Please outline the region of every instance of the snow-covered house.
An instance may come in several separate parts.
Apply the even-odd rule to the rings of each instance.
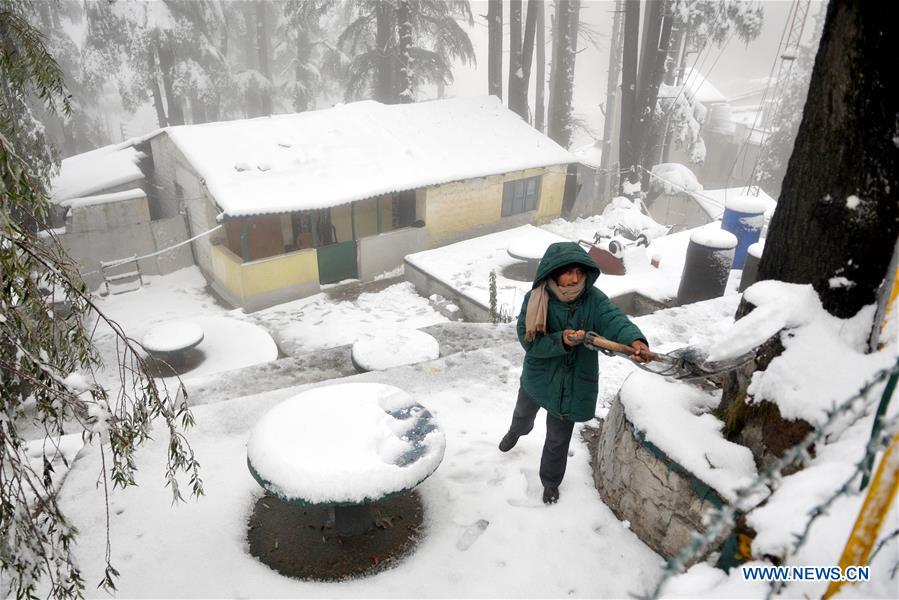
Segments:
[[[128,143],[111,145],[63,159],[59,171],[50,181],[50,206],[51,222],[64,249],[76,261],[89,288],[97,288],[103,280],[101,264],[134,256],[143,257],[118,271],[137,271],[152,275],[165,274],[189,265],[192,261],[188,248],[163,251],[186,238],[186,225],[183,217],[163,203],[148,182],[144,171],[149,169],[149,157]]]
[[[318,292],[320,285],[351,278],[366,280],[400,265],[406,254],[491,231],[559,217],[568,166],[574,157],[507,109],[494,96],[386,106],[369,100],[328,109],[254,119],[165,128],[144,139],[137,147],[148,147],[154,163],[154,180],[161,196],[172,198],[186,209],[192,241],[196,262],[218,292],[232,304],[252,310]]]

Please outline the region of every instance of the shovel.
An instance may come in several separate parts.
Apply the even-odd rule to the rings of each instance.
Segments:
[[[649,363],[634,363],[640,368],[659,375],[679,380],[693,380],[710,378],[722,375],[746,364],[755,359],[755,352],[749,352],[731,359],[719,361],[708,361],[706,352],[694,346],[689,346],[667,353],[657,353],[649,351],[643,353]],[[588,348],[600,351],[610,356],[617,356],[631,357],[635,352],[632,347],[606,339],[591,331],[586,333],[582,340]],[[574,342],[577,338],[568,337]]]

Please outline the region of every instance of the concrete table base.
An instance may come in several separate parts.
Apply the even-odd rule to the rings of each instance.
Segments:
[[[334,527],[339,536],[353,536],[362,534],[374,528],[374,523],[370,503],[357,504],[359,505],[340,506],[334,507]]]
[[[415,490],[399,494],[375,503],[349,507],[354,514],[348,516],[344,511],[318,506],[303,506],[286,502],[270,495],[264,495],[256,503],[249,520],[247,537],[251,554],[282,575],[305,580],[336,581],[373,574],[398,565],[403,558],[411,554],[422,535],[423,506],[419,495]],[[354,525],[361,527],[364,531],[352,534],[342,533],[339,529]]]

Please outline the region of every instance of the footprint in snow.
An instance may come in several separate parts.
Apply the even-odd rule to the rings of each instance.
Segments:
[[[484,532],[489,525],[489,521],[480,518],[479,520],[467,528],[457,542],[456,545],[457,550],[464,552],[470,548]]]

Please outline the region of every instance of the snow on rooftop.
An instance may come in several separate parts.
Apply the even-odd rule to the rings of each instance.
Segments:
[[[75,207],[111,203],[146,198],[146,192],[139,188],[135,188],[122,191],[103,194],[71,198],[58,202],[59,205],[67,207]]]
[[[664,85],[660,87],[659,97],[673,97],[679,95],[684,87],[686,90],[686,96],[691,100],[696,100],[705,104],[710,104],[727,102],[727,97],[705,78],[697,69],[693,69],[687,75],[683,84],[679,86],[670,86]]]
[[[596,169],[601,166],[602,156],[602,149],[599,142],[595,141],[571,151],[580,163],[592,168]]]
[[[167,128],[166,132],[202,177],[218,205],[230,216],[274,213],[325,208],[397,191],[537,167],[577,162],[574,156],[512,113],[495,97],[476,97],[387,106],[373,101],[362,101],[317,111],[244,120]]]
[[[759,187],[757,191],[748,187],[736,187],[697,191],[692,193],[695,200],[712,219],[718,219],[723,215],[725,204],[740,197],[753,197],[757,199],[759,205],[764,207],[765,212],[773,212],[777,204],[775,200]]]
[[[132,147],[122,147],[122,145],[110,145],[92,151],[76,155],[62,160],[59,174],[51,179],[51,201],[59,203],[64,200],[94,195],[98,192],[139,180],[145,177],[136,164],[140,154]]]

